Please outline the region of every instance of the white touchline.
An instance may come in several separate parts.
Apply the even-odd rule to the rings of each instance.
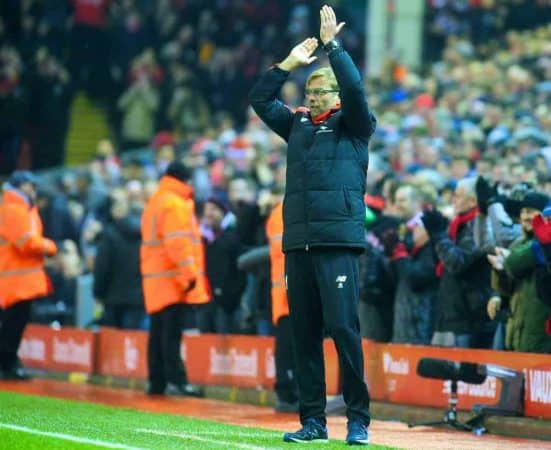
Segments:
[[[192,434],[183,433],[175,432],[166,432],[149,429],[135,429],[136,432],[140,432],[154,434],[164,436],[168,436],[179,437],[183,439],[195,440],[196,441],[209,443],[222,446],[228,446],[231,448],[238,448],[248,450],[268,450],[270,447],[261,447],[253,445],[237,443],[212,439],[205,438]]]
[[[102,447],[126,450],[148,450],[146,449],[127,445],[92,439],[80,437],[63,433],[49,432],[42,431],[22,426],[12,424],[0,423],[0,428],[9,429],[27,433],[45,436],[81,443],[90,444]]]

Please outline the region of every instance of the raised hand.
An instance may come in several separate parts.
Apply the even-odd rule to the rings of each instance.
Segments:
[[[431,237],[441,232],[445,232],[448,226],[448,221],[439,211],[435,210],[428,210],[423,212],[421,219],[427,232]]]
[[[325,5],[320,9],[320,38],[323,44],[326,44],[335,38],[336,36],[344,26],[346,23],[342,22],[337,25],[335,13],[332,7]]]
[[[302,42],[294,47],[284,61],[278,65],[282,70],[291,71],[301,66],[309,65],[318,58],[312,55],[318,46],[318,40],[312,37],[306,39]]]
[[[551,244],[551,218],[547,217],[543,217],[541,214],[534,217],[532,221],[533,229],[534,234],[539,242],[544,245]]]
[[[491,185],[486,179],[481,176],[479,176],[476,182],[476,190],[478,207],[483,214],[487,214],[488,208],[491,204],[498,201],[498,196],[497,183]]]

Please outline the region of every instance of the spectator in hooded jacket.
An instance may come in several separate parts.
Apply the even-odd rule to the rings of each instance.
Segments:
[[[17,354],[24,330],[30,318],[31,304],[30,300],[47,295],[50,291],[51,284],[44,270],[44,256],[52,256],[58,251],[54,242],[43,237],[42,224],[35,204],[36,192],[36,179],[31,172],[24,171],[15,171],[4,188],[2,203],[0,203],[0,307],[1,311],[0,322],[0,379],[24,379],[28,377],[20,364]]]
[[[541,214],[549,201],[549,197],[541,193],[531,192],[526,195],[522,202],[520,217],[523,235],[511,244],[510,249],[496,248],[496,254],[488,257],[494,270],[492,274],[492,284],[499,293],[510,298],[510,315],[507,322],[505,340],[506,348],[515,351],[545,353],[551,352],[551,337],[546,334],[545,329],[546,320],[551,316],[551,306],[542,301],[537,291],[536,280],[537,259],[533,250],[534,242],[533,219]],[[500,307],[499,302],[496,309]]]

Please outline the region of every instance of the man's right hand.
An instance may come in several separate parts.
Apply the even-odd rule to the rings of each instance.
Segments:
[[[501,298],[498,296],[493,296],[488,300],[487,307],[487,312],[490,319],[493,320],[497,315],[497,314],[501,308]]]
[[[278,66],[281,69],[289,72],[301,66],[309,65],[318,58],[312,55],[318,46],[318,40],[312,37],[306,39],[302,42],[294,47],[289,54]]]
[[[490,184],[486,179],[481,176],[479,176],[476,182],[476,188],[477,200],[478,206],[482,214],[487,214],[488,208],[490,205],[498,201],[498,195],[497,184]]]

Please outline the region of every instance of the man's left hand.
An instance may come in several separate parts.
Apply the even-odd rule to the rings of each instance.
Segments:
[[[439,211],[435,210],[428,210],[424,211],[421,219],[427,232],[431,237],[435,235],[446,231],[448,224],[446,219]]]
[[[323,44],[326,44],[335,38],[336,36],[344,26],[346,23],[342,22],[337,25],[335,13],[332,7],[325,5],[320,9],[320,38]]]

